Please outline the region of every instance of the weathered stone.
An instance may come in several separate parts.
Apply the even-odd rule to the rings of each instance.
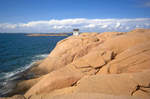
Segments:
[[[95,68],[97,68],[101,67],[106,64],[106,63],[103,58],[100,54],[99,52],[92,52],[90,53],[85,56],[84,57],[85,61],[91,66]]]
[[[91,93],[76,93],[72,94],[68,94],[55,96],[48,95],[36,96],[31,97],[31,99],[140,99],[137,97],[132,97],[134,96],[130,97],[132,96],[117,96],[105,94]]]
[[[62,88],[71,86],[72,85],[78,81],[83,75],[79,72],[77,71],[79,70],[75,70],[77,69],[73,67],[75,66],[70,65],[68,66],[67,66],[63,68],[56,71],[50,73],[46,75],[36,84],[28,91],[27,92],[25,95],[27,97],[29,97],[36,94],[47,93],[53,91],[53,90]]]
[[[133,95],[143,97],[143,96],[150,97],[150,80],[149,78],[150,74],[150,70],[146,70],[144,71],[139,73],[123,74],[119,74],[103,75],[104,74],[98,75],[88,76],[83,78],[79,81],[78,82],[76,87],[75,87],[73,92],[88,93],[100,93],[116,95],[127,95],[131,96]]]
[[[54,49],[47,58],[43,60],[43,61],[39,66],[34,69],[40,71],[41,71],[46,74],[47,73],[48,73],[61,68],[72,62],[77,59],[85,55],[94,47],[98,45],[100,45],[98,44],[102,42],[96,37],[94,36],[96,35],[90,34],[86,35],[83,36],[83,35],[77,37],[73,36],[67,38],[59,42],[58,43]]]
[[[57,96],[58,95],[65,94],[75,93],[77,97],[82,97],[76,93],[80,92],[93,94],[97,93],[102,94],[125,95],[131,96],[132,95],[143,97],[145,96],[149,96],[150,79],[150,60],[149,62],[150,56],[150,30],[137,30],[125,33],[119,32],[110,32],[98,34],[96,33],[93,34],[85,33],[78,36],[71,36],[66,39],[59,42],[54,49],[46,59],[44,59],[41,64],[31,71],[37,72],[42,74],[41,79],[33,81],[35,82],[25,81],[25,85],[19,88],[31,88],[24,94],[28,98],[38,99],[44,99],[43,96],[47,94],[47,95],[51,95],[58,92]],[[88,76],[81,79],[84,75],[88,75]],[[66,87],[70,87],[67,91]],[[66,98],[70,98],[70,96],[66,96]],[[59,89],[62,91],[55,91]],[[33,96],[37,97],[38,98],[33,98]],[[62,88],[66,88],[64,91]],[[86,96],[82,98],[87,98]],[[56,99],[59,97],[55,97]],[[65,96],[61,97],[64,98]]]
[[[115,57],[115,60],[111,61],[109,64],[110,67],[109,68],[110,73],[122,73],[133,72],[137,72],[141,71],[145,69],[150,69],[149,64],[150,66],[150,60],[149,62],[150,56],[150,42],[145,42],[147,43],[143,43],[138,45],[134,47],[132,47],[123,52]]]
[[[118,75],[114,74],[115,75],[98,75],[90,76],[89,78],[89,76],[82,79],[78,82],[79,84],[77,86],[77,90],[76,88],[75,92],[79,92],[94,93],[102,93],[106,94],[121,95],[131,95],[132,93],[136,88],[138,84],[137,84],[131,79],[130,79],[129,75],[122,74]]]

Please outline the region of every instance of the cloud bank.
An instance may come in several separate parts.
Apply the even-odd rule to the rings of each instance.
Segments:
[[[73,27],[74,28],[78,28],[83,32],[98,32],[115,31],[129,31],[136,28],[150,28],[150,18],[145,18],[127,19],[92,19],[80,18],[77,18],[73,19],[65,19],[59,20],[53,19],[49,20],[37,21],[33,21],[25,23],[9,24],[11,23],[0,23],[0,32],[2,33],[6,32],[11,33],[19,32],[17,33],[44,33],[67,32],[72,32]]]

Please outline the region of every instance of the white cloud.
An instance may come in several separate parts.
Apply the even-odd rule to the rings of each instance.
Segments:
[[[119,28],[121,24],[119,22],[115,24],[117,25],[114,27]]]
[[[150,28],[150,18],[144,18],[126,19],[92,19],[80,18],[76,18],[74,19],[67,19],[57,20],[55,19],[49,20],[33,21],[25,23],[10,24],[8,23],[0,23],[0,32],[35,32],[54,32],[71,32],[73,28],[79,28],[82,32],[87,31],[99,32],[110,31],[127,31],[138,27],[139,28]]]
[[[88,24],[90,25],[86,25],[83,27],[88,28],[95,28],[97,26],[94,24]]]
[[[64,27],[62,26],[53,26],[54,29],[62,29]]]
[[[108,26],[109,25],[105,24],[100,27],[102,28],[107,28]]]
[[[17,24],[13,24],[3,23],[4,24],[0,24],[0,28],[7,29],[7,28],[12,29],[16,28],[17,26]]]

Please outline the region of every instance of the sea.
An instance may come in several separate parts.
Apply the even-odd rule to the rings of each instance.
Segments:
[[[13,87],[14,87],[12,83],[17,79],[17,75],[22,72],[33,66],[32,65],[37,61],[46,58],[51,51],[53,50],[57,43],[59,41],[67,37],[68,36],[36,36],[38,37],[30,36],[26,36],[26,34],[20,33],[0,33],[0,97],[3,96],[7,95],[7,93],[11,92]]]

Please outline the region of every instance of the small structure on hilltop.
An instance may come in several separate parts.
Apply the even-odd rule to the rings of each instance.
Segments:
[[[73,29],[73,35],[77,36],[78,34],[79,36],[79,29]]]

